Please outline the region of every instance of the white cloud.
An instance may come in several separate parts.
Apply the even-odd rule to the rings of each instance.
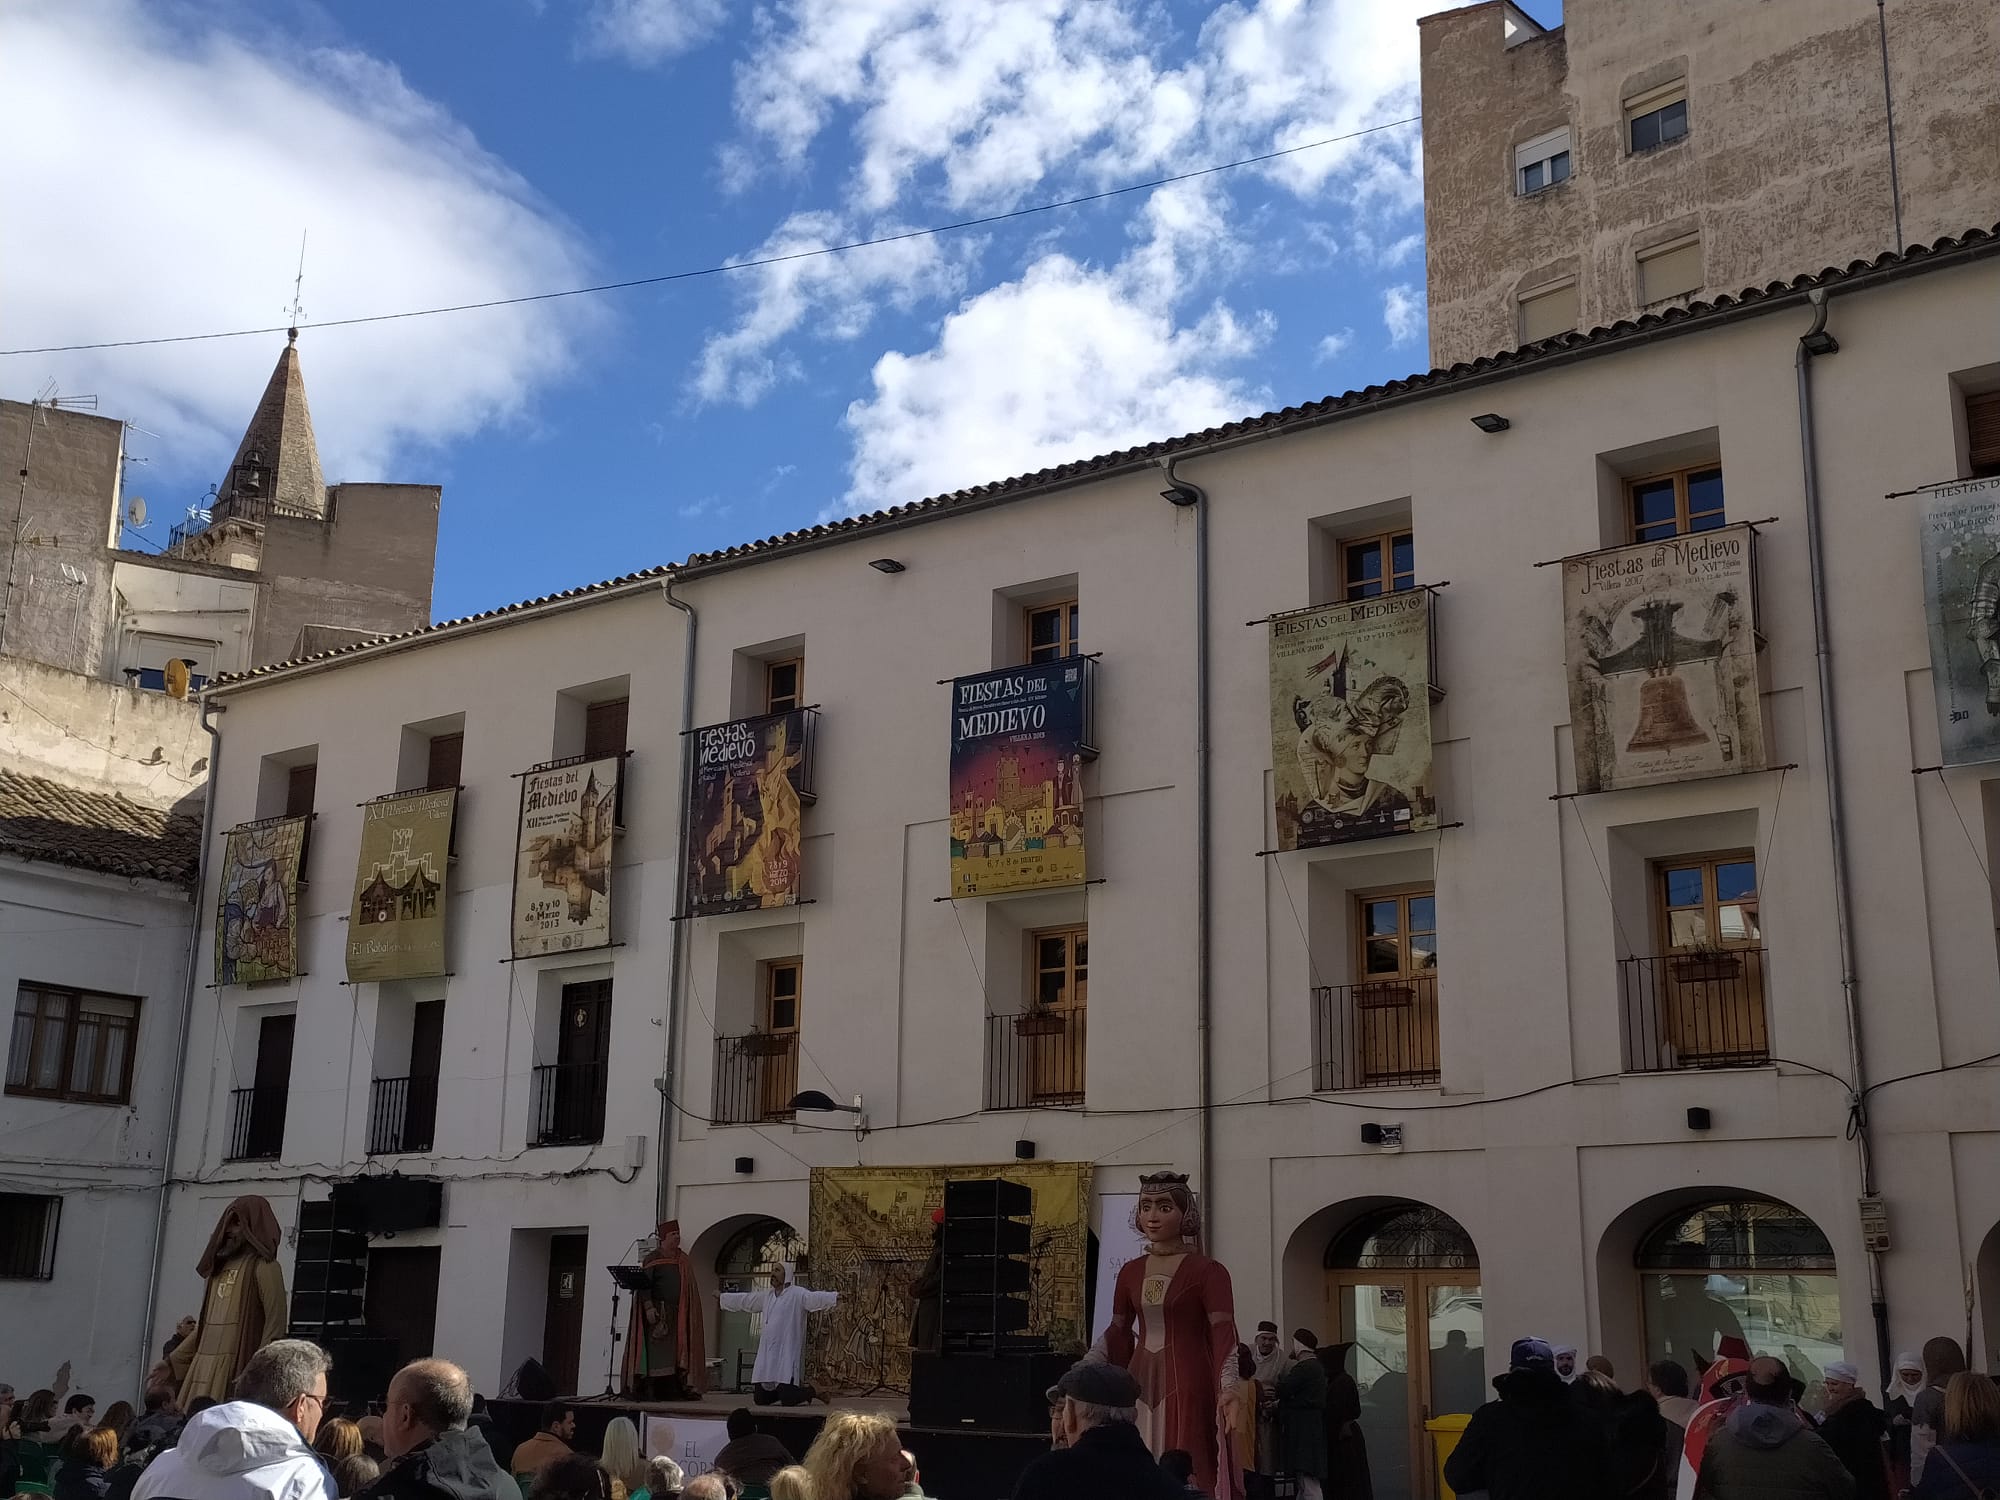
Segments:
[[[887,353],[875,364],[872,396],[851,404],[846,419],[856,445],[847,506],[856,510],[908,501],[976,482],[1028,471],[1242,416],[1258,399],[1231,370],[1265,341],[1272,325],[1267,315],[1244,317],[1218,302],[1190,320],[1176,314],[1208,259],[1231,251],[1217,205],[1206,191],[1185,185],[1154,194],[1142,219],[1146,234],[1114,267],[1095,269],[1058,252],[1043,255],[1020,277],[972,296],[944,320],[935,346],[919,354]]]
[[[1383,319],[1392,344],[1398,346],[1413,341],[1426,327],[1426,308],[1422,291],[1407,284],[1397,284],[1383,291]]]
[[[6,347],[74,343],[283,324],[303,229],[310,230],[304,290],[307,321],[499,298],[587,279],[578,238],[451,116],[406,85],[395,70],[355,51],[291,50],[280,37],[174,32],[161,17],[175,13],[125,0],[0,9],[0,45],[8,59],[8,86],[0,92],[0,132],[34,146],[0,156],[0,200],[35,205],[37,233],[13,235],[5,269],[12,288]],[[425,478],[411,452],[522,414],[533,392],[568,366],[571,331],[594,316],[576,302],[305,332],[300,348],[328,479]],[[97,392],[101,409],[161,433],[174,462],[217,468],[226,462],[283,345],[279,336],[0,359],[0,383],[17,396],[54,377],[64,390]]]
[[[728,19],[727,0],[594,0],[583,21],[581,44],[586,52],[598,55],[616,55],[638,65],[650,65],[695,48],[710,39]]]
[[[930,236],[834,254],[788,260],[741,273],[743,311],[733,327],[706,340],[692,385],[701,401],[727,400],[750,406],[781,382],[801,374],[797,361],[778,347],[811,316],[810,332],[822,338],[843,341],[858,337],[882,302],[906,311],[920,300],[951,296],[963,288],[965,241],[947,249],[939,239]],[[834,213],[794,213],[745,261],[787,255],[883,233],[855,233]]]
[[[1352,328],[1348,328],[1328,334],[1321,338],[1315,348],[1314,364],[1328,363],[1342,354],[1352,345],[1354,336]]]

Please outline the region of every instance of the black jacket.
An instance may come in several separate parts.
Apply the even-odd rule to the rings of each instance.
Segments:
[[[744,1437],[730,1440],[716,1455],[712,1465],[718,1472],[747,1484],[766,1485],[775,1473],[796,1462],[780,1440],[770,1434],[754,1432]]]
[[[1134,1425],[1115,1421],[1085,1431],[1072,1447],[1039,1457],[1023,1471],[1014,1491],[1014,1500],[1159,1500],[1187,1500],[1186,1492],[1160,1469]]]
[[[1552,1371],[1514,1371],[1493,1379],[1499,1399],[1481,1405],[1445,1465],[1445,1480],[1458,1493],[1485,1489],[1493,1500],[1601,1500],[1613,1491],[1608,1481],[1605,1442],[1601,1428],[1586,1416],[1566,1386]]]
[[[373,1484],[358,1493],[369,1500],[520,1500],[520,1487],[499,1466],[481,1433],[471,1429],[444,1432],[390,1464]]]
[[[52,1488],[56,1500],[103,1500],[109,1487],[108,1472],[102,1467],[73,1460],[65,1463],[57,1472]]]
[[[1821,1436],[1855,1480],[1858,1500],[1890,1500],[1891,1491],[1888,1479],[1887,1417],[1866,1396],[1859,1393],[1825,1418],[1818,1429]]]

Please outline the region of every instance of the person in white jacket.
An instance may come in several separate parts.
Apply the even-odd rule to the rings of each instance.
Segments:
[[[331,1360],[321,1348],[305,1340],[287,1339],[271,1343],[258,1350],[236,1379],[236,1399],[204,1409],[188,1420],[175,1447],[160,1454],[136,1482],[131,1500],[337,1500],[335,1485],[311,1445],[323,1413]]]
[[[811,1290],[789,1282],[786,1265],[779,1263],[772,1268],[769,1290],[720,1294],[720,1309],[761,1315],[761,1334],[752,1374],[753,1398],[758,1405],[800,1405],[817,1398],[811,1387],[801,1384],[807,1314],[830,1309],[838,1302],[838,1293]]]

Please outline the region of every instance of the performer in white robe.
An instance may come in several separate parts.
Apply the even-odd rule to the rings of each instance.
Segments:
[[[757,1404],[800,1405],[818,1398],[811,1388],[801,1383],[806,1314],[832,1308],[838,1301],[837,1293],[811,1290],[790,1283],[785,1265],[774,1266],[769,1290],[720,1294],[722,1311],[750,1312],[761,1317],[761,1334],[752,1374],[754,1398]]]

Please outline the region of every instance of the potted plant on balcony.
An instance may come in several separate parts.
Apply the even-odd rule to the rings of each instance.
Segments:
[[[1743,963],[1742,954],[1703,943],[1679,950],[1669,957],[1669,970],[1674,980],[1685,983],[1736,980],[1742,974]]]
[[[760,1032],[747,1034],[738,1040],[738,1054],[747,1057],[770,1057],[780,1055],[789,1049],[791,1035],[784,1033]]]
[[[1413,982],[1406,978],[1386,978],[1358,983],[1353,988],[1353,1005],[1359,1010],[1402,1008],[1414,1003],[1416,991]]]
[[[1056,1011],[1039,1009],[1016,1015],[1012,1020],[1017,1036],[1051,1036],[1063,1034],[1067,1028],[1065,1017]]]

